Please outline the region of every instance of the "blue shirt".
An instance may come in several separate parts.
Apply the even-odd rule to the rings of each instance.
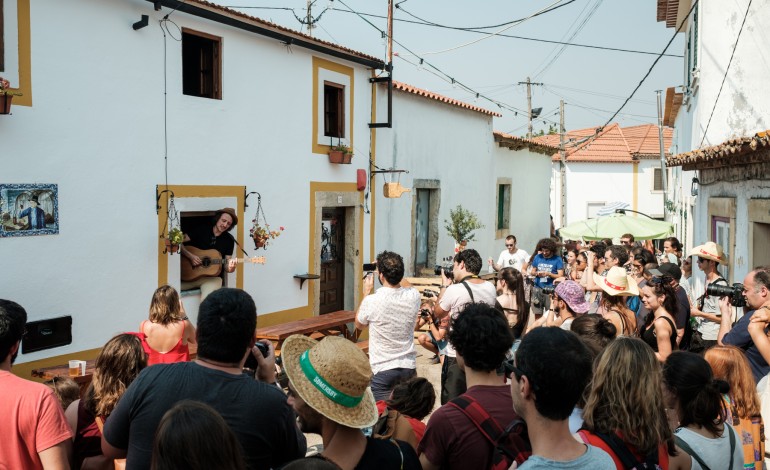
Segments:
[[[560,256],[554,255],[549,258],[544,258],[541,254],[537,254],[533,260],[532,266],[534,266],[537,272],[549,272],[555,275],[559,270],[563,270],[564,266],[563,260]],[[535,285],[542,288],[553,284],[554,279],[550,277],[542,278],[538,276],[535,280]]]
[[[754,311],[753,310],[746,313],[741,318],[723,338],[722,343],[726,345],[734,345],[744,350],[747,359],[749,363],[756,382],[760,380],[770,372],[770,367],[754,344],[748,331],[747,328]]]

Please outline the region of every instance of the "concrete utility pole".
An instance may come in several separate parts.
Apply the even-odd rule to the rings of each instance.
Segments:
[[[566,157],[565,142],[566,132],[565,128],[564,101],[560,99],[560,126],[559,131],[560,167],[560,216],[561,228],[567,225],[566,207],[567,201],[566,167]]]
[[[529,76],[525,82],[518,82],[519,85],[526,84],[527,86],[527,91],[528,113],[528,129],[527,138],[532,138],[533,134],[533,118],[532,111],[531,88],[532,85],[543,85],[543,83],[532,83]]]
[[[665,158],[665,154],[663,132],[663,118],[662,113],[661,90],[656,90],[657,98],[658,123],[659,133],[660,152],[661,174],[662,187],[664,194],[664,213],[665,211],[665,200],[667,196],[667,171]]]
[[[313,22],[312,14],[311,13],[312,5],[315,0],[307,0],[307,17],[306,17],[308,33],[309,36],[312,36]]]

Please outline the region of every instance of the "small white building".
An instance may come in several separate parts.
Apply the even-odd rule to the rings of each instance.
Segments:
[[[685,61],[682,84],[667,90],[666,118],[675,128],[671,157],[668,161],[672,205],[669,209],[672,219],[684,227],[692,226],[686,239],[686,249],[710,240],[721,244],[729,256],[721,274],[731,282],[740,282],[754,266],[770,264],[770,143],[766,130],[770,128],[770,92],[766,85],[770,72],[770,59],[766,50],[766,27],[770,22],[770,13],[765,4],[743,0],[731,2],[699,2],[693,7],[692,0],[658,0],[658,21],[666,21],[667,27],[676,28],[682,25],[681,34],[685,35]]]
[[[664,201],[661,174],[659,127],[649,124],[621,128],[618,124],[614,123],[602,129],[592,128],[569,131],[565,135],[566,169],[566,210],[562,211],[561,157],[558,150],[552,154],[551,210],[557,227],[594,217],[603,206],[616,201],[626,203],[631,210],[641,212],[653,218],[662,219]],[[533,139],[558,148],[560,135],[547,135]],[[664,145],[667,149],[671,142],[672,129],[664,127]]]

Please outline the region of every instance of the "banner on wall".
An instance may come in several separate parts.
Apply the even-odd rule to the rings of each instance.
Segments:
[[[59,234],[58,202],[58,184],[0,184],[0,237],[46,235]]]

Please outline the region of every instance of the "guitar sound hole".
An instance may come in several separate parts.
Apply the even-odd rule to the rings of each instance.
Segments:
[[[211,264],[211,259],[207,257],[202,259],[202,266],[205,267],[209,267]]]

